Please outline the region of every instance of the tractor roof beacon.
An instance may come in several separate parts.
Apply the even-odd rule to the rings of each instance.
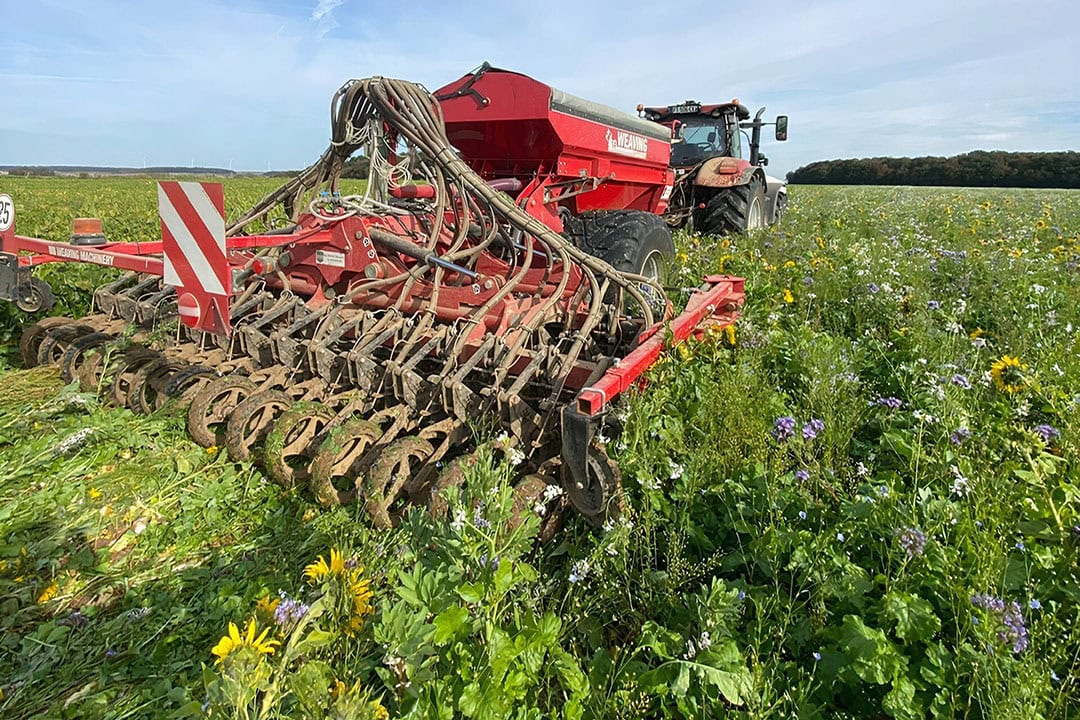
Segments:
[[[691,223],[696,231],[711,234],[748,231],[778,222],[787,203],[785,182],[766,175],[764,168],[769,162],[760,151],[761,128],[767,125],[776,125],[775,140],[784,141],[787,137],[787,116],[778,116],[773,124],[762,121],[765,108],[761,108],[751,120],[748,108],[735,99],[729,103],[705,104],[692,100],[674,105],[659,107],[638,106],[639,116],[668,128],[672,139],[671,165],[675,173],[675,184],[665,216],[670,226],[676,228]]]
[[[138,412],[152,412],[170,399],[187,404],[187,427],[197,443],[225,446],[232,457],[257,459],[274,482],[303,487],[323,505],[358,502],[376,528],[391,527],[415,504],[436,515],[447,513],[446,491],[464,482],[481,449],[474,430],[480,417],[494,425],[492,446],[516,468],[515,505],[522,513],[544,506],[542,537],[555,533],[568,506],[598,524],[620,508],[620,474],[603,447],[609,405],[641,379],[666,346],[733,323],[745,298],[741,277],[706,276],[678,314],[653,276],[658,259],[671,251],[671,234],[661,218],[673,183],[667,132],[653,124],[559,92],[528,77],[484,66],[432,95],[417,84],[380,77],[347,81],[331,100],[332,142],[318,161],[229,223],[225,218],[222,184],[164,181],[157,185],[161,238],[129,243],[110,242],[108,228],[84,218],[68,242],[17,235],[15,204],[0,193],[0,296],[27,311],[46,310],[53,293],[32,271],[44,263],[85,262],[128,271],[94,291],[93,313],[78,319],[48,317],[28,326],[19,345],[26,365],[55,364],[63,376]],[[358,151],[369,158],[369,179],[363,194],[342,194],[339,179],[343,162]]]

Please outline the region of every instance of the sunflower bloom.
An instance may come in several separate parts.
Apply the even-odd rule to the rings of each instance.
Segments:
[[[304,575],[312,585],[317,584],[330,575],[339,575],[344,573],[345,569],[344,559],[341,553],[335,549],[331,549],[330,554],[330,561],[329,565],[321,554],[318,556],[316,561],[306,566],[304,571]]]
[[[334,598],[343,631],[350,637],[355,637],[363,627],[366,616],[374,614],[374,607],[371,602],[373,595],[370,589],[370,580],[364,577],[364,568],[360,566],[348,567],[339,550],[331,549],[329,563],[320,555],[315,562],[308,565],[303,572],[310,584],[319,586]]]
[[[1011,394],[1023,391],[1027,385],[1024,373],[1029,366],[1016,357],[1006,355],[993,363],[991,367],[991,376],[995,385],[999,391]]]
[[[236,624],[230,622],[228,632],[210,651],[217,657],[216,664],[221,665],[230,654],[240,651],[246,648],[250,648],[260,655],[269,655],[274,654],[276,647],[280,646],[280,642],[274,639],[266,639],[270,628],[265,628],[260,635],[256,636],[257,629],[255,620],[251,619],[246,627],[245,634],[241,634]]]

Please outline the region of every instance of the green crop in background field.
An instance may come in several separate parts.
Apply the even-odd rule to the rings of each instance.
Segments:
[[[49,370],[8,370],[0,379],[0,717],[426,717],[1064,718],[1077,716],[1080,531],[1077,449],[1080,426],[1080,192],[796,187],[783,226],[738,239],[683,237],[668,286],[693,286],[700,273],[722,271],[747,277],[748,306],[734,331],[670,352],[652,372],[648,389],[619,410],[626,425],[607,447],[622,467],[628,511],[594,531],[572,516],[554,543],[532,551],[538,520],[510,527],[509,466],[486,457],[443,521],[415,513],[396,531],[374,532],[359,507],[321,510],[307,493],[270,487],[255,468],[189,442],[177,406],[141,418],[64,387]],[[152,181],[3,180],[0,187],[16,198],[22,231],[63,239],[71,215],[100,215],[116,240],[157,235]],[[230,214],[261,196],[273,181],[226,181]],[[68,284],[70,303],[86,302],[82,280]]]

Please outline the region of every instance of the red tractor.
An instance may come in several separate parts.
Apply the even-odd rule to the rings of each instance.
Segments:
[[[787,202],[785,182],[765,175],[767,159],[760,151],[761,127],[774,124],[776,141],[786,141],[788,116],[777,116],[775,123],[762,122],[763,108],[750,120],[749,109],[735,100],[730,103],[706,105],[689,100],[681,104],[662,107],[637,106],[640,116],[670,129],[672,138],[671,165],[675,172],[675,185],[665,217],[672,227],[681,227],[690,221],[696,231],[709,234],[748,231],[778,222]],[[749,137],[742,131],[751,130]]]

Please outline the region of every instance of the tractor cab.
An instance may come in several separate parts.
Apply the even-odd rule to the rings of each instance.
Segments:
[[[743,157],[742,137],[739,128],[739,121],[749,119],[749,110],[735,101],[723,104],[703,105],[696,101],[689,100],[681,104],[662,107],[643,107],[638,109],[644,118],[671,127],[672,131],[672,141],[671,164],[674,169],[695,166],[706,160],[719,157]]]

